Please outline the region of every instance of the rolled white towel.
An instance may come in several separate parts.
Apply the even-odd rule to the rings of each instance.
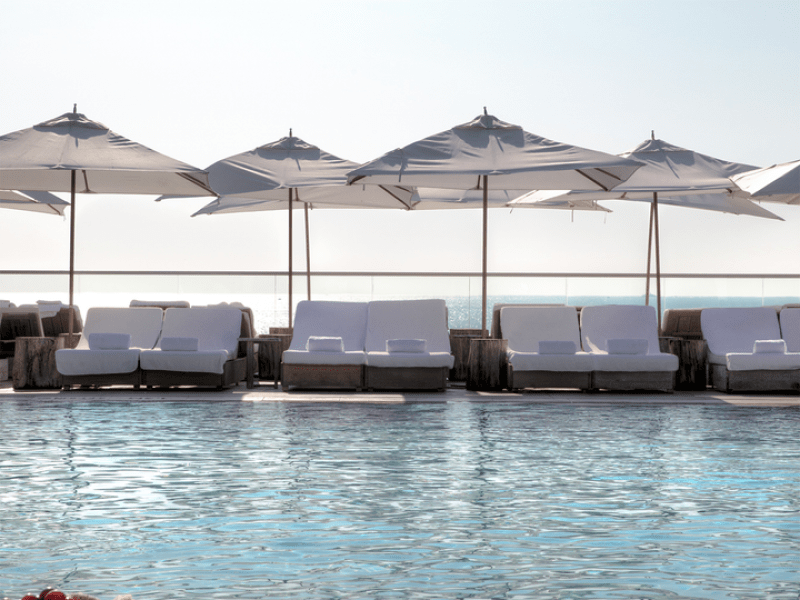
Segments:
[[[548,340],[539,342],[539,354],[575,354],[577,350],[575,342],[567,340]]]
[[[335,352],[344,352],[344,347],[343,340],[341,337],[323,336],[309,336],[306,347],[308,351]]]
[[[754,342],[753,353],[787,353],[787,348],[785,340],[781,339],[779,340],[758,340]]]
[[[160,345],[161,351],[189,351],[194,352],[198,351],[199,341],[197,337],[165,337],[161,339]]]
[[[124,333],[90,333],[88,336],[88,342],[90,350],[126,350],[130,348],[131,340],[131,335]]]
[[[424,353],[426,350],[426,339],[390,339],[386,341],[386,351],[392,353],[390,352]]]
[[[647,339],[607,339],[607,345],[608,353],[611,354],[638,355],[647,354],[649,349],[649,344]]]

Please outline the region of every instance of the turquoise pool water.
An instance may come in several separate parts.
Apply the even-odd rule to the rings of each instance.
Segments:
[[[587,599],[797,599],[800,593],[800,410],[702,406],[575,406],[461,402],[393,405],[208,402],[111,402],[101,401],[0,402],[3,437],[0,446],[0,595],[14,598],[49,585],[108,598],[128,592],[137,600],[181,598],[248,599],[418,598]]]

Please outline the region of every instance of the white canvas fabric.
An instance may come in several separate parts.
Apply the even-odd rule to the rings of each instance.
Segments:
[[[407,185],[423,188],[443,188],[465,190],[475,188],[479,177],[485,175],[489,177],[489,189],[508,190],[559,189],[610,190],[631,175],[640,165],[634,161],[550,140],[525,131],[521,127],[502,121],[491,115],[483,114],[468,122],[390,152],[353,170],[348,176],[351,183]]]
[[[75,349],[60,349],[55,352],[56,368],[61,375],[92,375],[133,373],[139,366],[139,356],[143,348],[149,349],[154,347],[161,332],[163,312],[157,308],[118,308],[94,307],[87,311],[86,318],[81,336]],[[130,336],[130,350],[90,350],[89,337],[94,334],[124,334]]]
[[[417,300],[375,301],[369,302],[365,346],[368,366],[381,367],[443,367],[452,368],[455,360],[451,352],[447,322],[447,308],[444,300],[437,299]],[[386,342],[391,339],[426,339],[426,352],[386,352]]]
[[[649,342],[645,339],[619,339],[611,338],[606,341],[607,348],[609,354],[636,355],[641,355],[648,354]]]
[[[580,334],[577,308],[567,306],[550,306],[544,307],[522,306],[502,307],[500,314],[504,336],[508,341],[508,361],[515,371],[551,371],[588,372],[592,370],[593,364],[592,357],[587,353],[577,351],[580,346]]]
[[[781,332],[781,336],[786,342],[788,352],[800,352],[800,308],[785,308],[780,311],[779,320]]]
[[[426,351],[426,340],[422,339],[390,339],[386,341],[386,352],[410,352],[421,353]]]
[[[731,179],[735,184],[754,199],[765,202],[772,202],[796,205],[800,203],[800,160],[784,163],[735,175]]]
[[[787,348],[785,340],[758,340],[754,343],[753,352],[754,354],[765,353],[787,353]]]
[[[344,345],[341,337],[310,336],[308,340],[307,345],[307,349],[311,352],[344,352]]]
[[[87,119],[83,114],[74,112],[65,114],[32,127],[0,136],[0,189],[71,192],[71,170],[78,170],[77,193],[171,194],[200,196],[214,195],[204,171],[166,156],[117,134],[98,122]]]
[[[614,372],[640,372],[677,371],[679,365],[678,356],[660,352],[659,347],[657,318],[655,308],[651,306],[623,305],[585,306],[581,311],[580,324],[583,349],[591,352],[594,359],[594,370]],[[609,354],[608,341],[612,340],[647,340],[647,354]],[[633,345],[644,344],[638,341]]]
[[[63,216],[65,209],[69,203],[46,191],[28,191],[22,192],[11,190],[0,190],[0,208],[4,208],[29,211]]]
[[[162,351],[198,351],[199,347],[199,340],[195,337],[162,337],[159,346]]]
[[[729,192],[735,188],[730,178],[739,173],[751,171],[755,166],[721,160],[673,145],[658,139],[644,141],[632,150],[619,155],[639,162],[644,165],[611,192],[589,192],[566,188],[555,190],[542,188],[513,200],[510,205],[535,204],[542,201],[569,200],[624,200],[652,202],[654,193],[658,194],[659,206],[664,204],[782,220],[778,216],[743,197],[733,195]]]
[[[782,371],[800,369],[800,353],[776,353],[728,353],[724,358],[724,363],[729,371],[773,370]]]
[[[179,371],[223,374],[225,362],[236,357],[238,352],[238,342],[243,317],[240,308],[209,308],[194,307],[190,308],[169,308],[165,311],[162,329],[162,338],[198,338],[198,351],[164,351],[160,348],[142,352],[140,356],[140,365],[143,370]]]
[[[87,336],[90,350],[126,350],[130,349],[131,339],[131,335],[126,333],[92,333]]]
[[[780,339],[781,335],[777,312],[774,308],[766,307],[744,307],[740,308],[714,308],[704,309],[701,313],[701,328],[708,347],[708,359],[711,364],[727,364],[725,357],[728,353],[752,354],[755,342],[759,340],[771,340]]]

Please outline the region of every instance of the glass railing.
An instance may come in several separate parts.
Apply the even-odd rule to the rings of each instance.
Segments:
[[[93,306],[127,306],[131,300],[186,300],[195,306],[239,301],[254,310],[258,331],[265,332],[272,326],[286,326],[288,322],[288,279],[285,272],[140,272],[82,271],[75,274],[75,303],[83,312]],[[481,278],[479,273],[379,272],[319,272],[311,276],[311,298],[317,300],[361,301],[410,298],[444,298],[448,305],[451,328],[479,328],[481,324]],[[548,303],[580,306],[604,304],[645,304],[645,278],[643,274],[613,273],[493,273],[488,278],[488,326],[491,327],[491,307],[496,303]],[[661,274],[661,309],[777,305],[800,302],[800,274]],[[68,301],[68,274],[63,271],[0,271],[0,300],[8,300],[18,305],[44,300]],[[302,273],[293,277],[292,304],[308,299],[307,275]],[[650,287],[650,304],[656,306],[656,286],[653,280]]]

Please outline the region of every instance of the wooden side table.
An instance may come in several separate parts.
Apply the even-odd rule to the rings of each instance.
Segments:
[[[498,339],[474,338],[470,340],[470,348],[467,373],[467,389],[477,391],[501,391],[507,386],[507,357],[508,339]]]
[[[467,370],[471,340],[477,338],[481,337],[481,329],[450,329],[450,338],[451,352],[454,357],[454,365],[449,374],[450,381],[465,381],[467,378]]]
[[[56,368],[55,355],[56,350],[65,348],[64,337],[17,337],[12,372],[12,381],[14,389],[60,389],[62,385],[62,379]]]
[[[707,369],[707,351],[704,339],[687,339],[674,337],[660,338],[665,341],[668,347],[667,352],[676,355],[679,360],[679,367],[676,377],[676,390],[705,390],[708,384]]]
[[[279,367],[282,351],[282,340],[278,337],[259,337],[255,338],[239,338],[239,342],[244,342],[246,346],[246,386],[249,390],[255,387],[254,379],[254,375],[256,367],[256,359],[254,349],[255,344],[259,344],[259,354],[261,354],[261,350],[265,349],[270,356],[274,364],[277,360],[278,367],[274,369],[271,374],[274,389],[278,387],[280,367]],[[260,378],[266,378],[264,373],[259,370],[259,374]]]

